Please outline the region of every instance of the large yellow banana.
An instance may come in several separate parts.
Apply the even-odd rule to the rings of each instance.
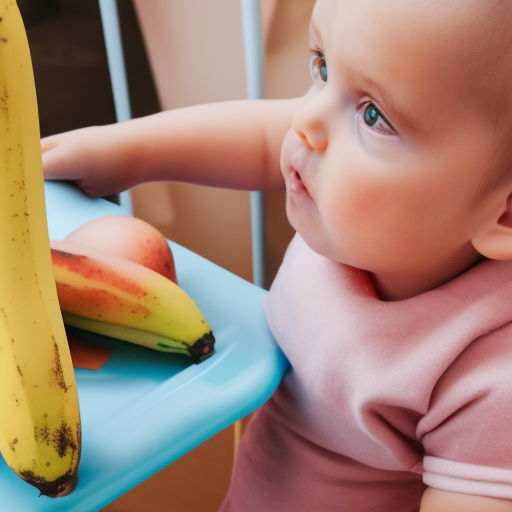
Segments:
[[[160,351],[182,353],[190,356],[196,364],[213,354],[214,338],[210,326],[195,303],[185,291],[169,279],[143,266],[123,258],[89,247],[66,242],[52,241],[50,243],[59,300],[65,323],[82,329],[145,346]]]
[[[75,488],[80,454],[80,419],[76,383],[55,286],[47,230],[36,94],[28,44],[22,20],[15,0],[0,0],[0,450],[7,464],[22,478],[40,490],[41,494],[55,497],[67,494]]]

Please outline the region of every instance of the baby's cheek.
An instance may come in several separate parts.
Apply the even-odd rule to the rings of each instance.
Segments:
[[[376,214],[376,210],[382,205],[383,199],[381,191],[374,185],[355,180],[340,179],[324,187],[323,193],[319,203],[324,207],[324,212],[331,221],[358,223],[372,219]]]

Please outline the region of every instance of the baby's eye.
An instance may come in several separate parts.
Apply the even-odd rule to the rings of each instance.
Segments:
[[[316,82],[318,78],[325,82],[327,81],[327,69],[326,62],[324,56],[321,52],[315,51],[311,57],[310,62],[310,71],[313,82]]]
[[[371,102],[367,102],[361,107],[360,112],[361,119],[364,124],[368,127],[380,134],[385,135],[396,135],[396,131],[385,118],[381,113],[377,107]]]

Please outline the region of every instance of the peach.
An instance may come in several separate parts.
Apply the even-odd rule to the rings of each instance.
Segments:
[[[94,219],[80,226],[64,238],[65,242],[97,249],[132,261],[152,270],[177,283],[176,269],[172,252],[164,235],[156,228],[144,221],[135,217],[122,215],[114,215]]]

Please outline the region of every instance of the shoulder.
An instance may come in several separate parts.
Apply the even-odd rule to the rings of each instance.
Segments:
[[[505,492],[500,496],[512,499],[512,447],[510,443],[510,426],[512,419],[512,378],[512,324],[509,323],[476,339],[462,351],[446,370],[433,389],[429,409],[418,425],[417,434],[425,449],[423,482],[434,487],[449,489],[454,492],[468,492],[485,495],[500,495],[494,493]]]

